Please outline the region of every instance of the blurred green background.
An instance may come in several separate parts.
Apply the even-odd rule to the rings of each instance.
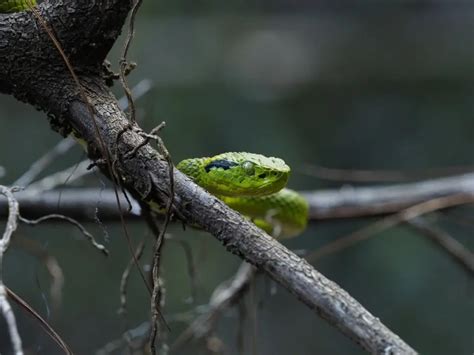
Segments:
[[[138,102],[139,118],[147,130],[166,120],[167,126],[162,135],[175,162],[187,157],[211,155],[226,151],[250,151],[281,157],[294,168],[290,187],[307,190],[343,186],[338,182],[326,182],[304,174],[304,163],[351,169],[387,169],[416,170],[472,164],[474,133],[474,3],[457,1],[367,1],[351,2],[270,0],[250,1],[147,1],[139,13],[136,38],[130,56],[139,66],[128,78],[132,85],[145,78],[153,81],[154,89]],[[314,266],[340,285],[418,351],[425,354],[472,354],[474,347],[474,290],[472,279],[448,257],[407,227],[400,226],[346,251],[324,258]],[[92,354],[108,342],[119,337],[126,326],[133,327],[147,319],[149,308],[146,292],[135,272],[130,285],[128,325],[118,316],[120,276],[130,257],[119,225],[107,223],[111,256],[106,260],[89,246],[72,227],[52,224],[35,228],[21,227],[17,236],[37,241],[39,247],[56,257],[66,277],[61,312],[52,322],[77,354]],[[248,321],[244,325],[246,342],[243,354],[252,354],[251,339],[256,336],[256,354],[360,354],[364,352],[283,290],[260,278],[255,291],[258,319],[255,335]],[[62,139],[49,129],[45,115],[8,97],[0,96],[0,162],[7,174],[0,183],[9,184],[43,153]],[[175,225],[168,230],[175,238],[185,240],[192,247],[197,265],[197,304],[205,304],[215,287],[234,273],[240,262],[210,236]],[[48,297],[49,278],[41,261],[17,246],[8,252],[4,268],[6,283],[47,317],[47,307],[42,297]],[[187,262],[180,244],[170,241],[165,248],[163,268],[167,292],[165,314],[171,324],[170,343],[179,335],[187,323],[173,321],[175,314],[192,310]],[[373,221],[368,219],[312,223],[302,237],[285,242],[289,248],[312,250]],[[467,207],[443,214],[436,222],[472,250],[474,246],[472,209]],[[60,354],[36,323],[15,307],[25,345],[35,354]],[[232,310],[219,323],[218,333],[230,354],[237,354],[238,310]],[[78,147],[52,167],[49,172],[75,164],[83,156]],[[130,222],[129,227],[136,243],[148,235],[144,223]],[[103,229],[92,221],[86,226],[103,240]],[[191,346],[177,353],[182,354],[205,353],[201,347]],[[96,175],[87,180],[89,185],[101,187],[104,179]],[[116,67],[121,40],[109,57]],[[0,344],[7,345],[9,339],[1,322]],[[123,95],[117,85],[117,96]]]

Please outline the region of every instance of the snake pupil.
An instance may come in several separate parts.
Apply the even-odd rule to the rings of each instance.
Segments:
[[[244,163],[243,161],[242,167],[247,175],[251,176],[255,174],[255,167],[254,169],[255,164],[249,161],[245,161]]]

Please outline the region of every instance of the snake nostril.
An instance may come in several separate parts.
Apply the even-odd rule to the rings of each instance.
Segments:
[[[258,179],[259,178],[263,179],[266,178],[267,174],[266,176],[266,173],[262,173],[258,175]]]

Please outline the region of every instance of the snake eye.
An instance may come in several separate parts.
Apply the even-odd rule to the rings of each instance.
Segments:
[[[255,172],[254,163],[253,163],[249,161],[246,161],[242,163],[242,167],[246,174],[249,175],[254,175]]]

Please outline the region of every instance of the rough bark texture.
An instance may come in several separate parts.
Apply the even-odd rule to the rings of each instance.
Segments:
[[[22,12],[9,15],[0,15],[0,92],[13,95],[19,100],[30,104],[48,113],[53,127],[65,136],[70,130],[67,118],[71,103],[78,95],[78,90],[51,40],[31,12]],[[101,76],[103,61],[119,34],[132,3],[131,1],[84,0],[75,2],[71,1],[57,1],[39,7],[41,14],[53,29],[61,44],[65,53],[79,76],[96,78]]]
[[[200,227],[215,236],[228,250],[260,268],[313,310],[338,328],[369,352],[383,354],[411,354],[415,352],[342,289],[319,273],[310,265],[211,195],[193,183],[178,170],[174,174],[176,196],[173,205],[174,213],[188,223]],[[163,207],[169,199],[169,183],[167,162],[149,145],[142,146],[135,155],[126,155],[144,140],[133,126],[131,130],[124,114],[118,107],[116,100],[106,86],[101,75],[103,59],[118,35],[131,5],[131,0],[66,0],[41,5],[40,10],[44,18],[54,29],[82,81],[89,101],[94,107],[97,122],[104,142],[112,157],[116,160],[115,171],[124,187],[136,198],[146,201],[152,200]],[[52,127],[64,135],[73,129],[79,136],[87,141],[89,155],[107,176],[108,172],[96,132],[86,104],[81,100],[75,85],[47,35],[41,30],[32,14],[24,12],[0,17],[0,92],[13,95],[20,100],[31,104],[48,113]]]

